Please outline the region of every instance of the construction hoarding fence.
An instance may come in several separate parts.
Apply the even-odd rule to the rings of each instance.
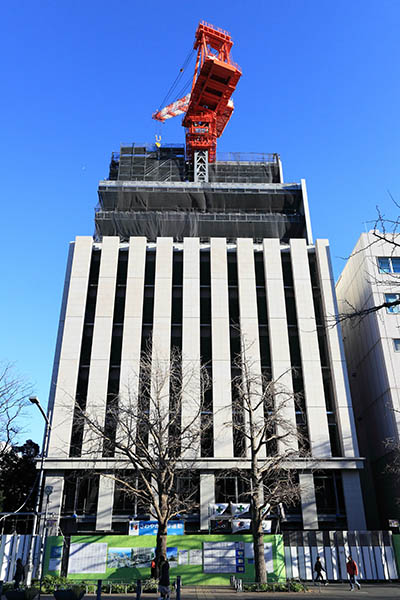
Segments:
[[[288,579],[313,580],[313,566],[318,554],[322,560],[328,580],[347,580],[346,559],[351,554],[359,566],[360,579],[375,581],[398,580],[400,557],[400,536],[394,536],[389,532],[314,532],[316,531],[264,536],[265,558],[269,582],[276,582]],[[232,575],[245,581],[255,581],[253,548],[251,535],[216,534],[212,535],[168,535],[167,548],[172,577],[180,575],[185,585],[228,585]],[[73,579],[95,579],[129,581],[150,576],[150,564],[155,555],[155,535],[137,536],[72,536],[69,549],[68,576]],[[60,573],[62,537],[53,537],[48,539],[45,557],[45,573],[55,575]]]
[[[313,565],[318,554],[325,568],[328,580],[338,581],[347,580],[346,557],[352,555],[359,567],[360,579],[374,581],[396,580],[400,571],[400,535],[380,531],[368,532],[313,532],[285,533],[281,535],[265,535],[264,540],[268,582],[278,582],[288,579],[313,580]],[[63,536],[51,536],[47,538],[44,562],[44,575],[60,575],[63,553],[69,551],[69,556],[64,556],[64,564],[68,564],[68,578],[79,580],[131,581],[150,577],[150,564],[155,552],[155,535],[90,535],[84,536],[72,536],[66,545]],[[246,582],[254,581],[254,560],[251,534],[218,534],[214,535],[168,535],[167,546],[172,578],[180,574],[184,585],[228,585],[232,575]],[[40,545],[40,536],[20,535],[1,535],[0,540],[0,580],[7,582],[12,581],[17,558],[21,558],[25,566],[32,560],[34,578],[39,575]]]

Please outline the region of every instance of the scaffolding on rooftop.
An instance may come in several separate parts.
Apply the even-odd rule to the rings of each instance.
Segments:
[[[164,145],[160,147],[147,144],[122,144],[119,152],[113,152],[111,157],[109,179],[116,181],[157,181],[162,182],[193,181],[193,165],[185,159],[185,145],[174,144]],[[209,183],[232,183],[281,183],[280,160],[278,154],[230,152],[217,154],[217,161],[209,164]]]

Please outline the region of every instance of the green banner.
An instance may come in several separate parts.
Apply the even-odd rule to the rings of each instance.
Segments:
[[[246,581],[255,581],[252,535],[214,534],[216,535],[167,536],[167,553],[170,566],[170,574],[172,581],[177,575],[181,576],[183,585],[228,585],[232,574]],[[137,579],[150,578],[150,563],[154,557],[156,537],[152,535],[138,536],[90,535],[90,536],[71,536],[67,578],[86,581],[93,580],[131,582]],[[264,535],[265,559],[269,582],[286,580],[283,539],[281,535]],[[46,546],[44,574],[59,575],[61,566],[61,549],[63,545],[63,537],[48,537]]]

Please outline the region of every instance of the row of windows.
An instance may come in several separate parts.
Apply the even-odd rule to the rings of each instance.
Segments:
[[[78,472],[70,472],[65,478],[62,506],[62,515],[94,515],[97,511],[99,484],[99,474],[82,475]],[[329,515],[346,516],[342,479],[340,471],[334,471],[318,472],[313,475],[315,488],[317,511],[319,515]],[[235,502],[250,502],[249,490],[250,480],[244,471],[236,474],[223,472],[215,472],[215,499],[216,503]],[[118,514],[138,515],[144,517],[148,514],[148,507],[131,491],[120,482],[115,482],[113,513]],[[199,471],[194,470],[190,472],[184,471],[176,477],[175,489],[184,496],[190,495],[193,499],[194,510],[199,510],[200,498],[200,476]],[[143,485],[138,477],[126,472],[118,476],[137,489]],[[293,507],[286,507],[286,513],[301,512],[300,504]]]

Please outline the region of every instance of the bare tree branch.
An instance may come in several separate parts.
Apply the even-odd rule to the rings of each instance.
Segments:
[[[187,360],[177,349],[172,349],[169,361],[158,357],[155,347],[149,346],[142,354],[139,371],[133,379],[139,383],[136,390],[131,386],[121,390],[118,396],[108,399],[106,409],[100,400],[98,406],[83,406],[79,401],[75,401],[75,424],[82,432],[76,454],[88,458],[95,469],[100,458],[111,457],[113,468],[102,475],[111,479],[127,494],[140,500],[145,508],[158,522],[157,549],[157,558],[166,552],[167,521],[178,515],[190,512],[198,506],[196,499],[198,488],[185,487],[184,483],[193,469],[194,461],[200,457],[201,438],[204,433],[204,419],[202,419],[204,393],[209,387],[207,372],[199,363]]]
[[[16,373],[15,366],[11,363],[0,363],[0,458],[7,452],[14,443],[17,436],[21,431],[21,426],[20,422],[24,409],[28,403],[28,398],[32,391],[32,387],[23,377]]]
[[[250,500],[250,509],[255,562],[256,582],[266,583],[266,572],[264,556],[263,525],[266,507],[276,507],[283,502],[287,506],[296,504],[301,496],[295,465],[299,458],[305,456],[303,434],[297,426],[295,416],[295,406],[299,404],[295,393],[285,385],[289,372],[282,373],[275,381],[268,380],[262,373],[256,361],[252,360],[251,344],[241,337],[241,355],[237,358],[235,366],[239,373],[233,380],[233,400],[232,421],[227,424],[232,427],[237,439],[242,440],[243,457],[250,459],[250,469],[237,471],[247,484],[247,496]]]

